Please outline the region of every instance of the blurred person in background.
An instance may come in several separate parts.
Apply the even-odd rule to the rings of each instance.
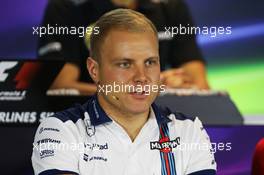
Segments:
[[[93,26],[94,22],[104,13],[113,9],[120,8],[129,8],[141,12],[153,22],[158,31],[159,36],[161,71],[162,69],[161,77],[162,83],[169,88],[186,88],[209,89],[209,87],[206,76],[206,71],[205,62],[197,45],[195,35],[191,34],[183,35],[166,35],[166,29],[173,27],[179,27],[179,25],[192,27],[193,23],[186,4],[181,0],[49,0],[41,26],[49,26],[76,27],[86,27]],[[85,66],[86,60],[89,55],[89,33],[82,38],[78,34],[74,35],[54,35],[44,35],[39,39],[38,50],[38,57],[44,59],[65,58],[67,62],[53,83],[51,89],[70,88],[77,89],[82,95],[91,95],[96,91],[96,87],[93,83],[89,75]]]

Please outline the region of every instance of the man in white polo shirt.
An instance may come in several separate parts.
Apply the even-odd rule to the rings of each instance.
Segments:
[[[117,9],[105,14],[96,22],[95,27],[99,28],[100,34],[91,34],[91,56],[87,60],[87,67],[90,75],[98,87],[98,92],[85,103],[57,113],[53,116],[46,119],[40,124],[35,136],[32,162],[35,174],[46,175],[64,174],[97,175],[180,175],[186,174],[199,175],[214,175],[216,171],[216,165],[212,151],[209,138],[198,118],[188,118],[184,115],[176,112],[172,113],[168,109],[162,110],[153,103],[158,94],[158,90],[164,90],[164,86],[160,84],[159,50],[157,32],[153,24],[143,15],[132,10],[124,9]]]

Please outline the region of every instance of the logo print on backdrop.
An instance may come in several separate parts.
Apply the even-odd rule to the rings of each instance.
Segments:
[[[3,61],[1,62],[0,63],[0,82],[4,82],[7,78],[8,77],[8,73],[5,72],[10,69],[11,69],[16,66],[18,62],[16,61]]]

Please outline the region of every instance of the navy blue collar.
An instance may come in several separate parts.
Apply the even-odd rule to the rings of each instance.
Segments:
[[[153,110],[156,117],[157,123],[160,125],[166,123],[171,122],[171,119],[168,118],[168,115],[171,113],[166,112],[166,113],[162,110],[154,103],[151,105]]]
[[[96,94],[88,100],[87,105],[87,111],[89,114],[91,122],[91,124],[95,126],[109,122],[113,121],[112,120],[105,112],[101,106],[100,105]],[[151,105],[155,115],[157,122],[159,125],[165,123],[167,123],[171,121],[167,116],[162,113],[158,106],[154,103]]]
[[[109,122],[113,121],[108,117],[108,116],[100,105],[98,100],[97,95],[93,95],[91,99],[90,98],[87,105],[87,109],[90,117],[91,123],[91,124],[95,126]]]

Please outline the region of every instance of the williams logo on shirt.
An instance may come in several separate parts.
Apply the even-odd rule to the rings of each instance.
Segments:
[[[159,151],[164,152],[166,153],[171,152],[173,148],[176,148],[179,144],[180,146],[180,137],[178,137],[174,140],[169,140],[169,138],[168,137],[164,137],[162,138],[158,141],[150,142],[150,149],[153,150],[161,150]]]

